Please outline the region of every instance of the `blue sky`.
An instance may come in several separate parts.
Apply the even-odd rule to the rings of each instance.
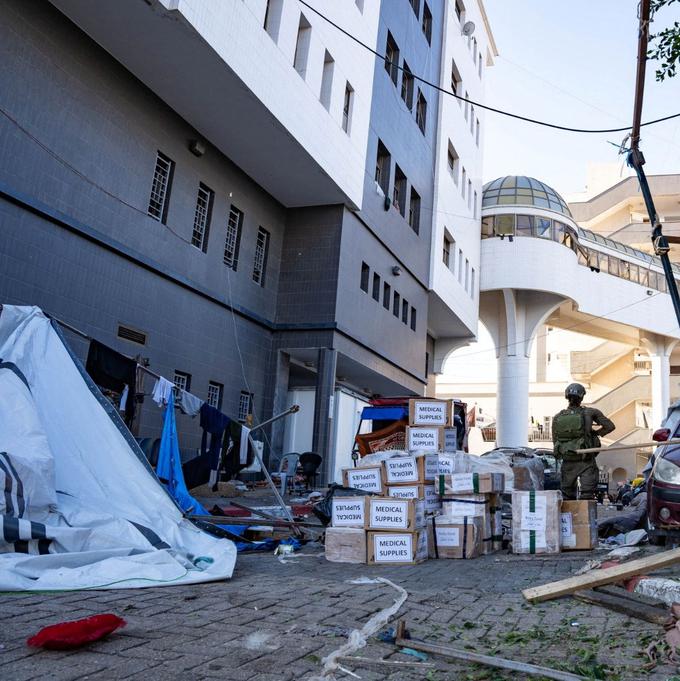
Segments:
[[[637,50],[637,0],[484,0],[500,55],[494,66],[486,71],[486,100],[489,105],[536,118],[565,125],[588,128],[619,127],[631,125]],[[584,190],[587,162],[621,162],[618,152],[608,141],[620,144],[625,134],[585,135],[551,130],[487,112],[484,166],[484,182],[506,174],[523,174],[535,176],[565,194]],[[648,174],[680,172],[680,122],[679,118],[643,129],[641,144],[647,163],[645,169]],[[643,121],[680,112],[680,75],[660,83],[654,79],[655,62],[648,61]],[[680,18],[680,5],[672,5],[660,12],[652,30]]]

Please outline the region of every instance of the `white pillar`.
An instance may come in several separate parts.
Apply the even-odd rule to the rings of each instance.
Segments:
[[[528,442],[529,396],[529,358],[522,352],[516,355],[510,355],[501,350],[498,359],[498,374],[496,420],[496,447],[513,447],[526,446]]]
[[[663,353],[650,355],[651,362],[652,380],[652,430],[658,429],[666,415],[668,409],[670,396],[670,355]]]

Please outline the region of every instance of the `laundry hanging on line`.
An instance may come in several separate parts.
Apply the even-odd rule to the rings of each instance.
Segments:
[[[168,404],[171,396],[173,395],[175,384],[167,379],[160,377],[155,382],[152,393],[152,399],[159,407],[163,407]]]

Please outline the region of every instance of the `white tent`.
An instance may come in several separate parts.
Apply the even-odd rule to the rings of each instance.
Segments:
[[[230,578],[236,561],[236,548],[230,540],[214,538],[187,521],[155,475],[121,419],[85,373],[81,365],[62,340],[60,332],[37,307],[0,306],[0,558],[0,590],[54,590],[93,588],[124,588],[192,583]]]

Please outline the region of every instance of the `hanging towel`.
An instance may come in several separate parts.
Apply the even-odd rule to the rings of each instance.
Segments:
[[[198,414],[204,401],[183,389],[180,393],[178,401],[178,405],[183,414],[185,414],[194,417]]]
[[[243,466],[248,466],[248,461],[249,439],[250,429],[242,425],[241,428],[241,435],[239,455],[239,463]]]
[[[152,396],[153,401],[160,407],[162,407],[170,402],[168,401],[173,394],[174,384],[168,380],[162,377],[160,377],[156,382],[153,389]]]
[[[95,383],[101,387],[121,394],[127,385],[132,392],[136,392],[136,373],[137,365],[135,361],[93,339],[90,343],[86,364],[86,371]],[[134,417],[135,399],[127,399],[125,405],[125,423],[130,426]]]
[[[220,463],[220,452],[225,431],[230,423],[230,419],[219,411],[206,403],[200,407],[200,425],[203,430],[201,446],[201,454],[205,456],[206,452],[209,456],[211,470],[218,470]],[[209,448],[207,446],[207,437],[209,433],[211,435]]]
[[[129,394],[129,386],[126,384],[121,395],[120,400],[119,406],[119,410],[124,412],[126,409],[126,405]]]

